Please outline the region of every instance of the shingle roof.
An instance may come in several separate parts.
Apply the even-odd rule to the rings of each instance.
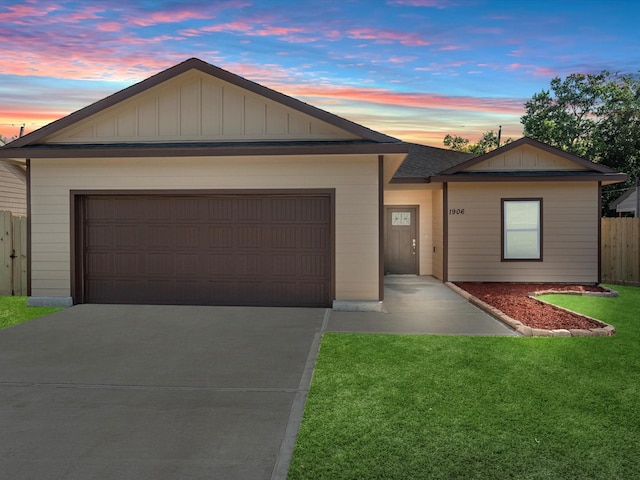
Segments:
[[[476,156],[476,154],[461,152],[440,148],[416,144],[409,144],[409,152],[406,158],[395,174],[393,178],[428,178],[456,165],[463,163]]]

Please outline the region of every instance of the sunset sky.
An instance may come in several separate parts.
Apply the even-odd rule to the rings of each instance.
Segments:
[[[106,1],[0,0],[0,136],[15,137],[24,123],[27,133],[182,61],[196,57],[328,111],[400,139],[440,147],[445,134],[461,135],[476,141],[482,132],[503,126],[503,138],[522,136],[520,117],[524,112],[524,101],[548,86],[551,78],[576,73],[597,73],[603,70],[625,73],[640,72],[640,5],[634,0],[540,0],[536,1],[470,0],[192,0],[112,0]]]

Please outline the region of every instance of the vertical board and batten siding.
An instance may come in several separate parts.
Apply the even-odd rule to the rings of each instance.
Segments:
[[[8,169],[19,167],[7,166],[0,164],[0,211],[10,211],[15,215],[22,216],[26,215],[26,175],[21,178]]]
[[[543,150],[526,145],[521,146],[496,155],[488,160],[481,162],[466,168],[465,171],[497,171],[501,172],[510,171],[574,171],[586,170],[588,168],[562,157]]]
[[[377,155],[335,156],[326,157],[310,156],[274,157],[227,157],[79,159],[31,159],[32,215],[32,296],[70,296],[70,190],[167,190],[209,190],[294,189],[335,188],[335,278],[336,300],[378,300],[378,162]]]
[[[593,283],[598,282],[598,231],[599,225],[598,190],[596,182],[498,182],[494,183],[450,183],[448,191],[448,210],[464,210],[464,214],[448,214],[448,281],[460,281],[568,282]],[[542,261],[501,261],[501,202],[502,198],[542,198],[543,220]]]
[[[422,190],[386,190],[384,194],[385,198],[385,206],[393,206],[397,205],[408,206],[418,205],[419,209],[419,230],[418,234],[419,240],[419,275],[433,275],[432,254],[434,242],[433,238],[432,217],[433,210],[432,205],[432,191],[424,189]]]
[[[601,221],[602,281],[611,283],[640,285],[640,218],[602,218]]]
[[[14,216],[10,211],[0,211],[0,295],[27,295],[27,259],[26,228],[27,222],[25,216]]]
[[[325,140],[353,140],[359,138],[350,133],[303,113],[204,73],[191,70],[86,119],[79,124],[71,126],[46,139],[45,143],[80,143],[226,141]]]

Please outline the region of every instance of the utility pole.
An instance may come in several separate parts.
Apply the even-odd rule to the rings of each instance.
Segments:
[[[501,140],[501,131],[502,127],[500,124],[499,128],[497,140],[497,147],[500,148]]]

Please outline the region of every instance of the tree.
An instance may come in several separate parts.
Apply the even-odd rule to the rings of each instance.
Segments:
[[[495,149],[499,147],[498,136],[492,129],[482,134],[482,135],[478,142],[474,144],[470,143],[470,140],[459,136],[453,136],[449,134],[445,136],[443,141],[444,145],[455,151],[482,154]],[[503,142],[500,143],[504,144],[512,143],[510,142],[514,141],[510,138]]]
[[[534,95],[525,105],[526,113],[521,119],[525,135],[587,159],[627,173],[630,179],[624,186],[617,184],[603,188],[603,214],[608,214],[608,204],[624,190],[635,183],[640,176],[640,78],[632,75],[613,74],[605,70],[598,74],[572,74],[563,79],[556,77],[551,80],[550,88]]]

